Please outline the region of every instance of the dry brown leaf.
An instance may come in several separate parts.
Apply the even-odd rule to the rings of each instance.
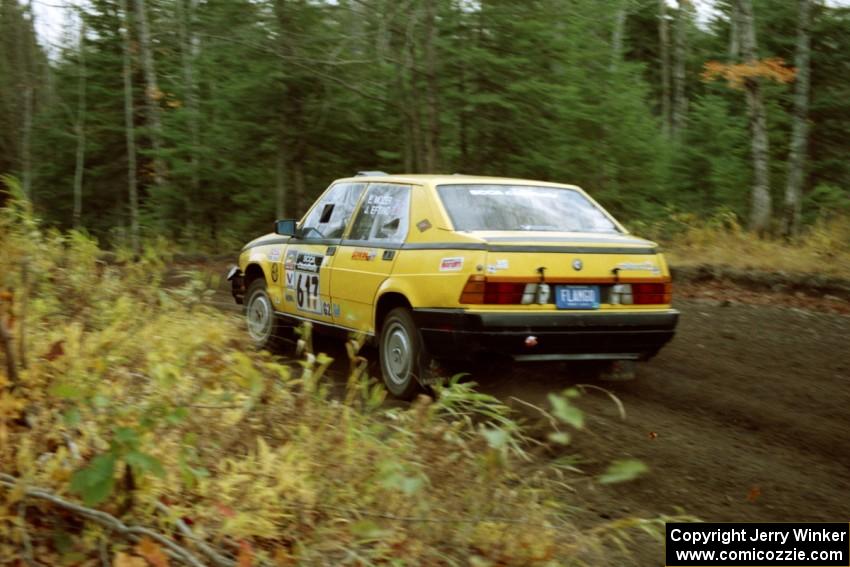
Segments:
[[[123,552],[117,552],[113,560],[113,567],[148,567],[146,562],[143,558],[127,554]]]
[[[239,551],[237,559],[237,567],[251,567],[253,564],[253,556],[254,554],[253,549],[250,543],[246,541],[241,541],[239,545]]]
[[[169,567],[169,561],[159,544],[147,537],[140,540],[135,549],[137,553],[146,559],[148,563],[154,567]]]

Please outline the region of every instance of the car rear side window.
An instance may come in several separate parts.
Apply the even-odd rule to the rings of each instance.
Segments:
[[[365,183],[340,183],[331,187],[314,207],[302,224],[301,231],[304,239],[324,239],[341,238],[347,224],[366,185]]]
[[[438,186],[438,193],[457,231],[548,231],[617,233],[618,229],[602,210],[580,192],[568,188],[497,184],[454,184]]]
[[[406,239],[409,223],[410,186],[405,185],[382,183],[372,183],[369,187],[362,201],[354,221],[348,238],[352,240],[375,241],[401,243]]]

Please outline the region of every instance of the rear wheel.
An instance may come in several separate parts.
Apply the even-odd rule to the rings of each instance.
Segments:
[[[264,280],[260,278],[253,281],[249,286],[246,292],[245,312],[248,331],[250,337],[255,346],[260,349],[274,350],[280,346],[283,333],[283,328],[276,314]]]
[[[420,334],[408,309],[401,307],[390,311],[384,319],[379,344],[379,356],[382,378],[388,390],[396,397],[409,400],[425,390],[421,382],[426,380],[430,364],[430,359],[426,351]]]

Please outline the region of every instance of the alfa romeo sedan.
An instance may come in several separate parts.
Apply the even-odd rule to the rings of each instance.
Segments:
[[[380,172],[364,172],[332,183],[301,220],[277,220],[274,232],[247,243],[228,276],[236,302],[244,305],[250,337],[259,348],[272,348],[288,328],[309,320],[319,329],[366,333],[377,345],[382,378],[391,394],[409,399],[433,380],[439,362],[495,353],[521,361],[586,360],[645,360],[656,354],[673,336],[679,312],[671,308],[671,281],[667,264],[655,243],[634,237],[578,186],[529,180],[453,175],[390,175]]]

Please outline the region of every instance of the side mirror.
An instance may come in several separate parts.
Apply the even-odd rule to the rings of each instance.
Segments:
[[[295,236],[296,232],[297,221],[294,219],[285,219],[281,220],[277,220],[275,223],[275,233],[279,235],[288,236]]]

